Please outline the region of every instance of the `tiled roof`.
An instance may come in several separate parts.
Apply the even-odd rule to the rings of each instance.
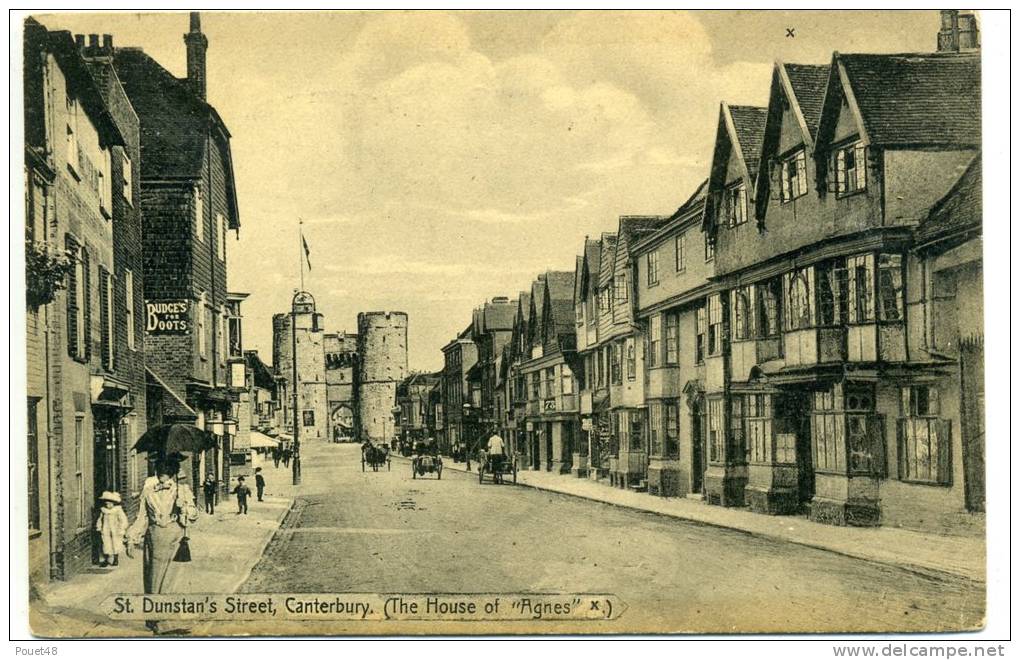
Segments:
[[[543,273],[532,283],[530,301],[535,310],[535,322],[537,327],[539,327],[543,312],[544,289],[545,285],[545,276]],[[539,331],[536,328],[535,332]],[[531,322],[529,318],[529,323]]]
[[[981,154],[977,153],[957,182],[943,198],[933,206],[928,216],[918,227],[915,233],[915,239],[918,244],[923,244],[955,233],[982,228],[982,165]]]
[[[736,131],[737,137],[749,174],[753,176],[757,173],[765,124],[766,114],[767,109],[763,107],[730,105],[729,110]]]
[[[506,302],[489,302],[484,305],[484,328],[486,331],[501,330],[508,330],[512,329],[517,307],[517,300],[510,300]]]
[[[117,48],[114,55],[114,67],[126,93],[139,118],[141,133],[141,175],[143,179],[192,179],[201,176],[207,140],[212,134],[223,154],[224,166],[227,173],[228,202],[233,209],[228,218],[231,230],[238,227],[237,211],[229,144],[230,133],[214,108],[195,95],[185,82],[175,77],[139,48]],[[210,131],[210,125],[220,130]]]
[[[812,138],[816,135],[829,74],[830,67],[825,65],[783,64],[787,76]]]
[[[545,278],[547,285],[550,300],[555,301],[565,300],[573,302],[574,273],[571,271],[550,271],[545,273]]]
[[[599,261],[598,283],[599,287],[607,285],[613,275],[614,258],[617,240],[616,234],[610,233],[603,233],[600,249],[601,251]]]
[[[272,371],[261,359],[257,352],[253,350],[243,352],[249,368],[252,370],[254,382],[257,387],[268,389],[272,389],[276,386]]]
[[[952,144],[981,145],[980,57],[973,55],[954,54],[902,54],[898,55],[836,54],[836,59],[843,64],[872,145],[907,145]]]

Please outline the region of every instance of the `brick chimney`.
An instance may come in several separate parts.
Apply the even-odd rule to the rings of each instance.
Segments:
[[[206,52],[208,44],[207,37],[201,32],[200,17],[199,12],[190,12],[190,31],[183,36],[186,46],[187,68],[187,81],[194,94],[203,100],[206,100]]]
[[[940,10],[940,29],[937,39],[937,52],[952,52],[971,51],[979,49],[979,35],[976,17],[973,13],[963,13],[958,10]]]

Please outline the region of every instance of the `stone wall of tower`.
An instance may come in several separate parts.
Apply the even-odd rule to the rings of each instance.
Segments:
[[[324,337],[321,315],[314,312],[314,307],[295,305],[296,328],[292,335],[290,314],[278,314],[273,316],[273,341],[274,371],[285,380],[284,426],[291,426],[294,415],[293,407],[294,350],[296,346],[298,381],[298,424],[301,441],[324,441],[329,439],[329,415],[325,366]]]
[[[388,441],[394,434],[394,420],[392,411],[396,403],[396,386],[407,376],[408,370],[407,340],[408,336],[408,315],[403,312],[366,312],[358,315],[358,422],[361,438]]]
[[[353,438],[357,433],[355,426],[356,422],[357,340],[357,334],[342,332],[324,335],[324,342],[327,395],[330,414],[330,432],[334,440]]]

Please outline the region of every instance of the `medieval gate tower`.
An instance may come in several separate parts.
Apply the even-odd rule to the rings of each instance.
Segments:
[[[388,442],[394,433],[394,422],[393,409],[395,405],[397,385],[408,375],[408,315],[403,312],[363,312],[358,315],[358,415],[360,438]]]

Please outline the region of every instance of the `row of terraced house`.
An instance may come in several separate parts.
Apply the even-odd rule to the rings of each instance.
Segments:
[[[708,176],[670,216],[620,216],[616,231],[585,238],[572,270],[544,272],[513,300],[499,297],[482,304],[465,330],[446,346],[436,431],[444,450],[477,449],[491,431],[505,436],[524,469],[549,470],[661,496],[702,498],[707,504],[745,508],[765,514],[804,514],[817,521],[841,525],[951,525],[984,508],[984,481],[980,65],[973,16],[945,11],[936,53],[833,55],[828,65],[774,64],[766,108],[721,104]]]
[[[94,566],[100,557],[94,526],[100,497],[106,490],[120,494],[129,517],[134,517],[142,484],[152,468],[148,456],[133,449],[140,436],[154,425],[180,423],[200,427],[214,434],[217,447],[188,459],[182,469],[195,488],[207,474],[219,480],[223,497],[230,477],[251,471],[250,429],[272,412],[264,401],[267,384],[256,355],[243,351],[241,305],[248,294],[227,291],[228,235],[240,227],[228,129],[213,106],[206,103],[206,39],[196,12],[185,35],[188,76],[179,79],[139,48],[114,47],[112,35],[77,35],[47,28],[31,17],[24,25],[25,198],[27,281],[27,420],[28,536],[31,579],[36,583],[68,578]]]

